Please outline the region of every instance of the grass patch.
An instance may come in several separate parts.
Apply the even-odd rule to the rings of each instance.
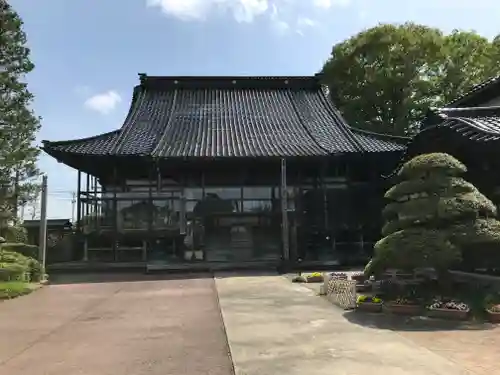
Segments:
[[[0,300],[5,299],[10,299],[27,294],[32,293],[33,289],[29,283],[20,281],[9,281],[5,282],[0,282]]]

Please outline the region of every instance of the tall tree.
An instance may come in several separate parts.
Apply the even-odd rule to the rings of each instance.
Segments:
[[[500,43],[493,43],[473,32],[455,31],[446,36],[438,29],[411,23],[401,25],[383,24],[364,31],[334,46],[330,58],[323,67],[324,81],[328,87],[332,99],[343,113],[347,121],[353,126],[368,130],[397,135],[408,135],[414,131],[430,106],[439,106],[456,97],[474,85],[495,74],[500,73],[500,68],[494,59],[498,54]]]
[[[18,205],[32,199],[38,188],[33,179],[39,175],[37,167],[38,149],[35,145],[36,135],[40,127],[40,118],[35,115],[30,106],[34,96],[29,92],[25,79],[25,75],[33,70],[34,65],[30,59],[30,49],[26,46],[27,40],[26,35],[23,30],[23,23],[20,17],[5,0],[0,0],[0,208],[2,218],[11,217]]]

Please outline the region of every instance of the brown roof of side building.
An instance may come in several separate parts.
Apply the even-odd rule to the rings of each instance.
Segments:
[[[98,155],[112,155],[116,156],[137,155],[160,158],[195,157],[261,157],[316,156],[345,153],[384,152],[402,151],[407,139],[366,132],[349,127],[323,90],[318,76],[304,77],[153,77],[140,74],[140,85],[135,87],[130,109],[121,129],[85,139],[55,142],[44,141],[43,147],[46,152],[56,157],[61,154]]]

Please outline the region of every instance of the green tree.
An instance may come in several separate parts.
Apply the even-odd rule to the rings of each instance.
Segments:
[[[3,226],[6,218],[11,218],[18,206],[32,199],[38,191],[38,185],[34,180],[39,174],[37,167],[37,162],[39,151],[35,145],[36,135],[40,127],[40,119],[35,115],[30,107],[34,96],[29,92],[25,80],[25,75],[33,70],[34,66],[30,59],[30,51],[26,44],[26,36],[23,30],[23,22],[19,16],[6,1],[0,0],[0,208]]]
[[[487,78],[500,72],[496,57],[499,53],[500,43],[491,42],[473,32],[454,31],[447,36],[437,29],[412,23],[406,23],[402,25],[382,24],[362,32],[334,46],[330,57],[322,69],[325,83],[328,87],[332,99],[342,112],[349,124],[363,129],[395,135],[410,135],[418,128],[418,123],[425,115],[429,107],[442,105],[460,95],[473,86]]]
[[[471,184],[460,177],[467,170],[463,164],[448,154],[435,153],[418,156],[407,162],[397,173],[401,181],[386,192],[385,196],[390,202],[382,212],[386,222],[382,230],[383,238],[375,244],[374,256],[365,269],[368,275],[379,273],[388,268],[394,268],[410,271],[422,267],[431,267],[444,277],[449,267],[461,260],[464,253],[482,248],[498,253],[500,249],[500,223],[495,219],[497,212],[496,206]]]

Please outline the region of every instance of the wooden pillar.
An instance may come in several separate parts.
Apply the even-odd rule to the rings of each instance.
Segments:
[[[153,186],[155,175],[157,176],[155,165],[153,164],[150,168],[148,175],[148,186],[149,184],[148,193],[148,208],[149,206],[148,215],[148,241],[143,241],[143,246],[142,261],[147,261],[147,245],[153,243],[153,222],[154,218],[153,211],[154,207],[153,202]],[[156,185],[158,188],[158,181],[156,181]]]
[[[116,262],[118,259],[118,218],[117,195],[118,181],[117,174],[117,170],[114,166],[113,173],[113,183],[114,187],[113,192],[113,201],[112,199],[113,205],[113,230],[112,234],[113,242],[113,257]]]
[[[96,229],[98,228],[100,229],[101,224],[99,218],[98,210],[97,187],[97,179],[94,175],[92,178],[93,182],[93,213],[95,225],[96,225]]]
[[[86,235],[84,236],[83,251],[83,259],[84,261],[88,261],[88,239]]]
[[[78,170],[77,175],[77,206],[76,223],[77,233],[81,233],[81,172],[82,171]]]
[[[86,218],[86,220],[88,220],[89,212],[89,206],[90,190],[89,185],[90,187],[90,174],[87,173],[86,176],[86,181],[85,194],[86,198],[84,210],[84,214]]]
[[[289,236],[288,215],[288,204],[287,200],[288,196],[287,191],[287,178],[286,159],[282,157],[281,162],[281,191],[280,195],[281,201],[282,227],[282,234],[283,256],[283,260],[285,269],[288,268],[288,263],[290,259]]]

